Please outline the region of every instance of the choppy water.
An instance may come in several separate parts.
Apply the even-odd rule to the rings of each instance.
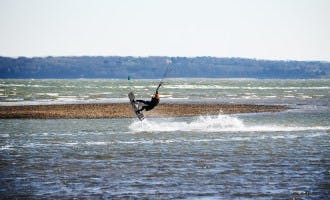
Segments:
[[[243,79],[166,79],[165,85],[161,89],[162,101],[205,101],[246,102],[279,103],[292,103],[296,104],[300,102],[304,103],[311,101],[322,101],[327,103],[330,97],[330,79],[314,80],[265,80]],[[0,105],[26,104],[67,103],[78,102],[76,103],[101,102],[127,102],[127,92],[133,90],[138,98],[149,98],[157,86],[160,80],[91,80],[87,79],[75,80],[0,80]]]
[[[245,114],[175,118],[149,118],[142,123],[135,119],[92,119],[21,120],[17,119],[0,120],[0,194],[1,198],[109,198],[195,199],[327,199],[330,195],[330,147],[329,80],[229,80],[207,79],[177,79],[168,81],[161,91],[165,97],[161,101],[202,101],[280,104],[288,105],[294,109],[278,113]],[[1,105],[88,102],[101,102],[126,101],[127,90],[133,89],[138,96],[145,99],[154,91],[157,80],[124,81],[118,80],[0,80]]]

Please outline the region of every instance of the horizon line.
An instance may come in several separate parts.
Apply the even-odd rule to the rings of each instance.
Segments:
[[[325,62],[329,64],[330,60],[326,60],[308,59],[303,60],[295,59],[279,59],[259,58],[246,57],[232,56],[223,57],[219,56],[209,56],[205,55],[199,56],[178,56],[158,55],[146,55],[140,56],[134,55],[82,55],[55,55],[35,56],[5,56],[0,54],[0,57],[5,58],[10,58],[14,59],[23,58],[38,58],[59,57],[123,57],[144,58],[156,57],[175,58],[221,58],[244,59],[248,60],[267,61],[279,61],[291,62],[295,61],[302,62]]]

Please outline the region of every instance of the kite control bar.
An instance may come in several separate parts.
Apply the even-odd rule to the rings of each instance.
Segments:
[[[158,93],[159,88],[160,88],[163,83],[164,82],[160,82],[156,90],[156,93]]]

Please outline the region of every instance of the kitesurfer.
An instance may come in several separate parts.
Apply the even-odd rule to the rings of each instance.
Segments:
[[[160,94],[159,96],[158,89],[153,96],[150,101],[138,100],[135,101],[138,102],[139,102],[139,108],[138,112],[140,112],[144,110],[149,111],[153,109],[153,108],[159,104]]]

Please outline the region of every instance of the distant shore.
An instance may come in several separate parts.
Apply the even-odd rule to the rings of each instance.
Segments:
[[[100,118],[131,118],[136,117],[129,103],[108,103],[106,104],[75,104],[53,105],[37,105],[15,106],[0,106],[0,118],[16,118],[39,119],[49,119],[72,118],[83,118],[87,119]],[[213,104],[191,103],[162,103],[153,110],[148,112],[144,112],[145,117],[184,117],[204,115],[230,114],[239,113],[248,113],[271,112],[279,112],[289,109],[285,106],[275,105],[264,105],[242,104]]]

